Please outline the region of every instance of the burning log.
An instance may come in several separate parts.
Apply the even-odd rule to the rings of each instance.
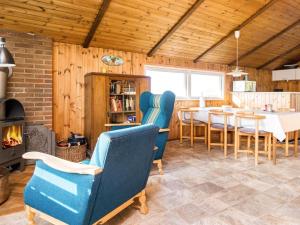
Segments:
[[[9,140],[6,140],[2,141],[2,148],[4,149],[16,146],[22,143],[21,142],[21,141],[18,140],[11,137]]]
[[[5,149],[16,146],[20,144],[22,144],[22,130],[20,126],[16,126],[15,125],[7,127],[6,126],[3,130],[3,133],[2,148]]]

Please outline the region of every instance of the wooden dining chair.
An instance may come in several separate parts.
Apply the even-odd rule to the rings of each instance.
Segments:
[[[238,155],[238,153],[247,153],[254,154],[255,160],[255,165],[258,165],[258,155],[261,154],[267,155],[269,160],[271,160],[271,142],[272,134],[268,132],[260,130],[259,129],[259,124],[261,120],[265,119],[265,116],[260,115],[256,115],[252,112],[237,112],[235,118],[235,146],[234,150],[235,154],[235,159],[237,159]],[[241,126],[241,121],[254,121],[255,127],[253,128],[249,128]],[[247,137],[247,147],[246,149],[242,149],[240,148],[241,144],[241,137]],[[264,150],[260,150],[259,147],[259,137],[263,137],[264,139]],[[251,149],[251,138],[254,137],[255,142],[254,149]]]
[[[210,110],[208,113],[208,149],[209,153],[211,150],[211,146],[222,146],[224,151],[224,157],[227,157],[227,150],[228,146],[233,146],[233,144],[229,144],[228,141],[228,132],[234,132],[234,127],[228,124],[228,118],[234,114],[229,112],[225,112],[222,110]],[[216,132],[220,133],[220,142],[212,142],[212,132]],[[221,123],[217,123],[213,122],[213,117],[218,117],[220,118],[222,122]]]
[[[280,142],[275,139],[272,144],[274,144],[275,152],[276,153],[278,145],[279,146],[284,149],[285,149],[285,155],[286,157],[289,156],[289,148],[291,147],[295,147],[295,145],[291,143],[289,143],[291,137],[292,138],[294,136],[293,132],[287,132],[285,133],[286,137],[284,141],[285,142]],[[295,109],[293,108],[278,108],[277,111],[280,112],[295,112]]]
[[[294,156],[297,157],[298,155],[298,130],[291,132],[286,133],[285,148],[285,156],[288,156],[289,152],[288,151],[289,147],[292,146],[294,147]],[[272,146],[273,158],[273,164],[276,164],[277,156],[277,146],[281,144],[282,146],[282,143],[277,144],[279,143],[278,142],[277,138],[273,136]],[[292,134],[293,132],[294,140],[294,144],[289,144],[289,138],[289,134]],[[286,144],[287,142],[288,144]]]
[[[180,143],[182,143],[183,139],[190,139],[191,146],[193,146],[194,142],[194,140],[204,140],[205,146],[207,143],[207,124],[204,122],[197,120],[194,119],[194,113],[198,111],[197,108],[183,108],[179,110],[179,121],[180,139]],[[189,127],[190,129],[190,136],[184,136],[183,133],[183,128],[185,127]],[[203,136],[197,136],[197,128],[199,128],[199,133],[201,133],[201,127],[203,130]],[[185,113],[190,113],[190,117],[189,119],[185,119]]]
[[[294,156],[297,157],[298,155],[298,130],[291,132],[287,132],[285,133],[286,137],[284,142],[280,142],[276,139],[278,138],[273,137],[272,145],[273,153],[273,163],[276,164],[277,156],[277,147],[279,146],[284,148],[285,150],[285,156],[289,156],[289,149],[290,147],[294,147]],[[281,112],[295,112],[295,109],[291,108],[279,108],[278,111]],[[290,143],[289,144],[290,137],[293,137],[294,141],[294,144]]]

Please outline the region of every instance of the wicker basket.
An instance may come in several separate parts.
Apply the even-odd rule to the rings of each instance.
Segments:
[[[1,204],[7,200],[10,194],[9,179],[9,173],[8,169],[1,167],[0,168],[0,204]]]
[[[86,145],[87,144],[83,145],[64,147],[56,146],[56,156],[60,158],[74,162],[78,162],[82,161],[86,159]]]

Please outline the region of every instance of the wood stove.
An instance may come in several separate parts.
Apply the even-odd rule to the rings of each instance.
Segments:
[[[24,122],[25,114],[24,109],[22,105],[18,100],[14,99],[0,99],[0,138],[1,142],[0,151],[0,166],[13,166],[18,165],[20,170],[24,170],[24,161],[22,158],[22,154],[25,153],[25,138],[24,140],[25,120]]]

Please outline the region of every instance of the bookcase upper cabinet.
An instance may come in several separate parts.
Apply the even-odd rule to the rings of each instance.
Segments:
[[[84,118],[85,136],[87,137],[90,149],[93,150],[100,134],[107,130],[104,124],[121,123],[128,121],[133,123],[137,123],[141,121],[141,113],[139,107],[139,97],[142,92],[150,90],[150,77],[138,75],[110,74],[96,73],[89,73],[85,75],[85,120]]]

